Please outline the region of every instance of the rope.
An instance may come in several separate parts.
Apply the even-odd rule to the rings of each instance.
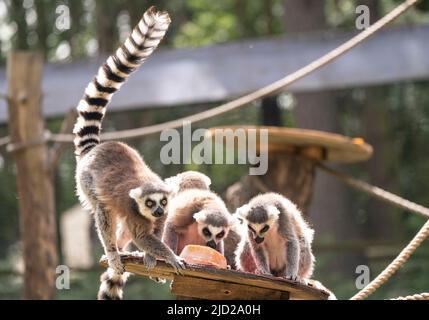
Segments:
[[[10,138],[9,136],[5,136],[7,137],[0,138],[0,148],[9,144],[10,142]]]
[[[424,217],[429,218],[429,208],[427,208],[396,195],[380,188],[369,184],[351,177],[343,173],[337,171],[331,168],[329,168],[319,163],[319,167],[325,172],[333,176],[348,185],[373,197],[392,205],[410,212],[416,213]]]
[[[222,114],[244,106],[255,101],[278,92],[282,91],[294,83],[308,75],[330,63],[370,37],[404,13],[414,5],[419,0],[406,0],[368,28],[358,34],[338,47],[300,69],[273,83],[253,92],[209,110],[193,115],[155,125],[140,128],[101,134],[101,139],[105,141],[108,140],[122,140],[140,137],[161,132],[164,130],[177,128],[182,126],[186,122],[193,123],[202,121]],[[51,141],[66,143],[74,141],[73,135],[51,135]]]
[[[408,211],[419,214],[427,218],[429,218],[429,209],[418,204],[412,202],[382,189],[351,177],[321,164],[318,166],[327,173],[335,177],[350,186],[364,192],[373,197]],[[351,300],[361,300],[366,298],[373,293],[393,275],[410,257],[421,244],[429,235],[429,220],[428,220],[412,240],[390,264],[370,283],[364,288],[351,298]],[[404,297],[411,301],[414,296]],[[420,295],[415,295],[416,299]]]
[[[390,264],[372,281],[364,288],[351,298],[351,300],[362,300],[366,298],[373,293],[393,275],[398,269],[404,265],[404,264],[421,244],[429,235],[429,219],[412,240]]]
[[[408,296],[403,297],[401,296],[397,298],[389,299],[392,300],[429,300],[429,293],[419,293],[421,294],[416,294]]]

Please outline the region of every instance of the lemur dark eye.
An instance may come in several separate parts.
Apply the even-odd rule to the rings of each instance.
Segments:
[[[145,204],[148,208],[152,208],[155,204],[155,202],[151,200],[147,200],[145,203]]]
[[[225,231],[223,231],[219,233],[216,235],[216,238],[220,239],[224,237],[225,235]]]
[[[263,233],[265,233],[269,230],[270,226],[269,225],[265,225],[264,228],[262,228],[260,232]]]
[[[253,232],[253,233],[257,233],[256,232],[249,224],[248,226],[249,230]]]
[[[169,201],[165,198],[164,197],[161,201],[161,205],[164,206],[166,206],[168,202]]]
[[[202,231],[205,236],[210,237],[212,234],[208,228],[203,228],[203,230]]]

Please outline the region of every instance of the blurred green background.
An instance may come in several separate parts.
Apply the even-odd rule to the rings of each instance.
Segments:
[[[303,1],[311,8],[303,15],[314,24],[310,27],[307,21],[290,26],[290,14],[299,14],[301,0],[180,0],[176,1],[100,0],[0,0],[0,65],[4,66],[8,52],[19,49],[36,50],[43,53],[48,62],[66,63],[111,52],[123,40],[125,28],[136,24],[145,8],[152,4],[171,12],[173,23],[163,47],[178,48],[198,47],[245,39],[312,30],[338,29],[355,31],[356,5],[363,3],[369,5],[374,19],[386,13],[402,1],[388,0],[326,0]],[[323,92],[325,102],[320,99],[320,107],[313,115],[315,119],[327,112],[333,116],[333,123],[314,128],[365,138],[376,149],[376,155],[367,163],[345,168],[355,176],[385,188],[423,205],[429,206],[428,192],[429,188],[429,98],[428,81],[414,81],[388,85]],[[356,264],[370,265],[372,277],[376,275],[399,251],[423,223],[424,219],[384,205],[341,185],[342,193],[326,192],[320,197],[335,202],[342,196],[346,211],[334,213],[327,212],[309,217],[316,230],[315,252],[317,261],[315,277],[335,292],[338,298],[347,298],[355,293]],[[21,297],[22,280],[17,263],[20,255],[18,207],[14,163],[11,155],[0,149],[0,299],[17,299]],[[231,165],[194,166],[162,165],[159,159],[160,144],[158,135],[130,141],[143,155],[152,168],[162,176],[167,177],[187,169],[197,169],[212,177],[214,189],[220,194],[247,173],[247,167]],[[426,242],[402,269],[371,298],[383,298],[429,291],[429,248]],[[215,103],[157,110],[153,109],[108,114],[104,127],[106,131],[120,130],[163,122],[213,107]],[[56,204],[58,220],[62,213],[77,203],[74,188],[75,159],[70,148],[63,156],[55,176]],[[72,270],[71,289],[58,291],[58,299],[95,299],[102,270],[95,262],[93,268]],[[262,124],[261,103],[255,103],[247,107],[197,124],[193,128],[233,124]],[[125,299],[171,299],[168,284],[162,286],[145,279],[133,276],[125,288]],[[283,94],[287,103],[280,103],[282,126],[312,127],[300,121],[298,109],[304,108],[302,95]],[[429,1],[422,1],[419,5],[395,24],[429,24]],[[70,31],[60,32],[56,29],[56,9],[60,4],[70,8],[71,26]],[[93,259],[98,262],[102,250],[93,234]],[[59,130],[62,119],[48,120],[47,126],[53,133]],[[0,125],[0,138],[8,134],[7,125]],[[317,94],[312,93],[306,96],[317,100]],[[341,224],[334,219],[342,215]]]

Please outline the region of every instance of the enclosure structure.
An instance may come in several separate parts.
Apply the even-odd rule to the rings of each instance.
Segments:
[[[249,132],[256,132],[257,153],[268,152],[268,172],[261,176],[251,175],[243,177],[240,181],[230,187],[227,191],[226,195],[228,203],[232,209],[236,209],[258,194],[268,192],[278,192],[295,202],[305,215],[307,215],[313,190],[316,169],[319,164],[328,162],[339,163],[354,163],[368,160],[373,152],[373,148],[361,138],[351,138],[336,134],[312,130],[275,127],[239,126],[224,128],[214,128],[209,130],[209,134],[216,142],[227,143],[227,138],[222,135],[226,128],[236,133],[240,130],[244,131],[249,142]],[[268,145],[260,144],[263,129],[268,135]],[[234,139],[234,149],[238,148],[238,139]],[[221,138],[217,138],[217,134],[222,134]]]

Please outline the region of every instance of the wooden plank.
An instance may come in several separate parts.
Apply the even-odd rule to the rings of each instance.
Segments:
[[[205,279],[192,277],[175,276],[171,287],[172,293],[177,296],[189,298],[195,298],[209,300],[288,300],[290,296],[288,292],[257,287],[252,287],[251,289],[246,285]]]
[[[183,276],[240,284],[245,284],[251,288],[256,287],[281,291],[290,293],[291,299],[320,300],[324,300],[328,299],[329,293],[309,286],[291,281],[285,279],[267,276],[263,276],[231,270],[227,270],[188,265],[181,275]],[[173,280],[176,275],[172,267],[159,260],[155,269],[147,270],[143,265],[141,257],[134,255],[122,255],[122,260],[125,265],[126,271],[139,275],[163,278],[169,280]],[[107,262],[104,256],[100,262],[102,266],[107,267]]]
[[[195,49],[165,50],[158,51],[127,83],[115,97],[109,110],[113,111],[170,106],[228,100],[266,85],[307,64],[352,37],[355,33],[312,33],[293,36],[288,35],[270,38],[256,39]],[[379,33],[334,62],[302,80],[290,87],[291,92],[313,91],[337,88],[345,88],[383,84],[407,80],[429,79],[429,60],[426,55],[429,50],[429,25],[390,28]],[[54,64],[47,66],[44,78],[44,115],[49,118],[63,115],[76,105],[83,93],[85,86],[92,79],[103,59],[82,61],[71,64]],[[6,120],[7,116],[2,107],[5,101],[0,101],[0,123]],[[0,92],[4,92],[4,72],[0,71]]]
[[[18,193],[20,217],[20,227],[25,268],[23,285],[25,299],[53,299],[55,292],[55,270],[58,261],[56,243],[56,230],[53,186],[49,169],[47,144],[43,142],[44,124],[41,114],[41,79],[43,64],[41,57],[34,54],[21,52],[13,54],[8,58],[8,94],[10,98],[9,110],[10,118],[9,122],[11,143],[17,145],[30,146],[14,151],[17,170]]]

